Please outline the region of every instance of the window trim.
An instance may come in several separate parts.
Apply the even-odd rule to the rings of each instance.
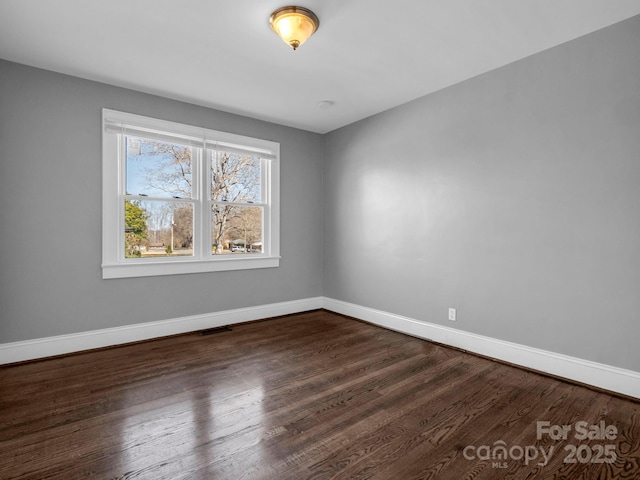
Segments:
[[[260,139],[107,109],[102,109],[102,279],[197,273],[279,267],[280,255],[279,226],[279,167],[280,145],[276,142]],[[194,251],[194,257],[169,257],[138,259],[124,258],[123,250],[124,214],[121,204],[124,194],[123,135],[127,131],[147,132],[152,139],[159,131],[161,138],[171,138],[175,141],[187,141],[199,151],[195,154],[198,159],[196,164],[199,194],[194,204],[194,212],[199,212],[199,217],[194,218],[194,234],[199,236],[201,247],[198,252]],[[228,149],[258,154],[265,162],[262,188],[266,188],[263,225],[263,243],[265,249],[263,253],[247,255],[207,255],[204,241],[211,236],[205,229],[210,226],[205,211],[210,201],[206,193],[207,181],[207,149],[215,145]]]

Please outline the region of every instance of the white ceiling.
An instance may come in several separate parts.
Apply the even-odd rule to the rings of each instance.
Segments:
[[[273,9],[289,4],[286,0],[0,0],[0,58],[308,130],[324,133],[604,27],[640,13],[640,0],[301,0],[294,4],[312,9],[320,19],[320,29],[295,53],[272,32],[267,21]],[[335,103],[330,109],[319,108],[317,104],[327,99]]]

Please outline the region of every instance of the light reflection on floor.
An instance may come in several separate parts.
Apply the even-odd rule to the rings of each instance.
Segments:
[[[257,375],[253,380],[228,373],[211,377],[208,385],[202,385],[197,389],[192,386],[175,395],[175,402],[167,406],[167,397],[155,409],[153,400],[133,409],[122,422],[121,439],[121,472],[133,472],[161,474],[163,464],[170,463],[175,472],[176,462],[180,464],[180,471],[187,477],[193,472],[218,478],[224,478],[224,466],[221,462],[243,450],[250,452],[250,458],[245,458],[248,464],[261,465],[262,448],[254,448],[265,438],[267,428],[263,423],[264,389]],[[136,398],[141,396],[138,390]]]

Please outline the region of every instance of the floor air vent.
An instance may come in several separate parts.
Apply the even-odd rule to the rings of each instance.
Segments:
[[[221,326],[223,327],[218,327],[202,330],[200,332],[201,335],[210,335],[233,330],[230,327],[226,326]]]

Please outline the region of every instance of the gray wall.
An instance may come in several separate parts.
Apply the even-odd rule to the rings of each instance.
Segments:
[[[7,62],[0,60],[0,343],[44,337],[312,297],[321,295],[322,213],[322,136],[183,103]],[[101,280],[101,111],[103,107],[245,135],[277,141],[281,143],[281,267],[272,269],[112,280]]]
[[[323,136],[7,62],[0,60],[0,343],[71,333],[322,295],[476,333],[639,371],[640,303],[640,188],[640,18],[635,18]],[[101,161],[100,110],[104,107],[281,142],[281,267],[276,269],[114,280],[101,280]],[[458,307],[458,323],[446,321],[448,306]]]
[[[329,297],[475,333],[629,369],[640,371],[640,146],[640,16],[330,133],[326,138],[325,155],[324,295]],[[458,322],[447,321],[447,307],[458,307]]]

